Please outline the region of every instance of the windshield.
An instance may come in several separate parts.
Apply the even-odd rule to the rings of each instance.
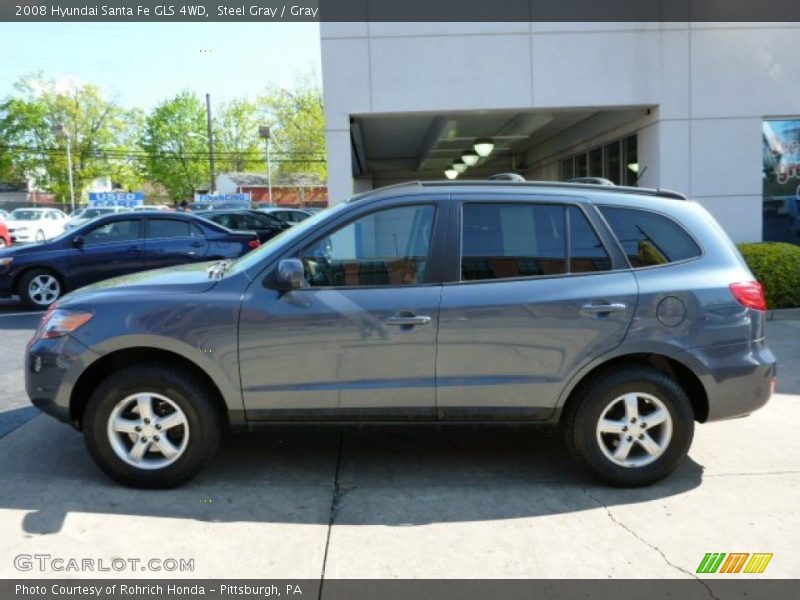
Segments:
[[[42,212],[40,211],[21,209],[17,209],[11,212],[11,219],[18,220],[38,220],[42,217]]]
[[[282,246],[291,243],[298,238],[303,237],[320,223],[333,217],[347,207],[347,203],[342,202],[332,207],[323,210],[292,227],[265,242],[257,249],[248,253],[236,260],[232,267],[230,272],[238,272],[255,267],[274,251]]]

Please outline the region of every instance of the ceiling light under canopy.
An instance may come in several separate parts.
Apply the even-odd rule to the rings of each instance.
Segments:
[[[481,157],[485,157],[489,155],[493,151],[494,147],[494,143],[492,139],[488,138],[480,138],[475,141],[474,148],[475,152]]]
[[[476,165],[480,158],[480,157],[474,150],[469,150],[462,153],[461,158],[464,163],[468,166],[472,166]]]

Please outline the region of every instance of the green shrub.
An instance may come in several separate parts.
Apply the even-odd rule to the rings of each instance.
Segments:
[[[788,243],[768,242],[761,243],[749,243],[739,245],[739,249],[752,272],[759,281],[764,285],[768,308],[772,309],[781,308],[800,307],[800,246]]]

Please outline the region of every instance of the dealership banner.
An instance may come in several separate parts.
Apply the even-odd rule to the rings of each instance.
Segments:
[[[0,580],[0,596],[3,600],[18,599],[74,600],[88,598],[107,600],[180,600],[204,598],[210,600],[230,599],[249,600],[279,597],[284,599],[307,600],[535,600],[580,600],[642,600],[780,600],[800,597],[800,580],[767,580],[699,579],[689,578],[665,580],[465,580],[461,579],[443,580],[270,580],[248,579],[239,580],[85,579],[41,580]]]
[[[800,21],[800,3],[794,0],[504,0],[498,3],[481,0],[184,0],[3,0],[0,10],[0,21],[36,22],[51,21],[111,22],[118,21],[218,21],[301,22],[306,21],[373,22],[688,22]]]

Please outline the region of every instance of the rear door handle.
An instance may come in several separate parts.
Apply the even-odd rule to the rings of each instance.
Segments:
[[[605,314],[615,312],[620,312],[626,310],[627,305],[623,303],[610,303],[608,304],[589,304],[582,306],[581,313],[586,314]]]
[[[408,326],[425,325],[431,322],[431,316],[397,315],[390,318],[385,321],[385,325],[404,326]]]

